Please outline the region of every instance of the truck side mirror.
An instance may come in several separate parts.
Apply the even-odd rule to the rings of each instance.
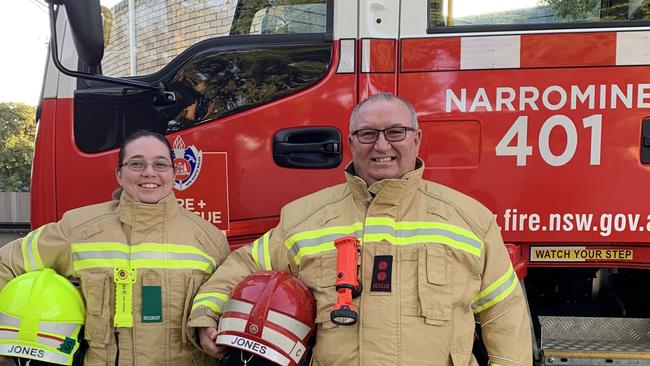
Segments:
[[[103,57],[104,48],[102,22],[99,0],[63,0],[64,5],[72,32],[74,42],[80,59],[87,65],[91,67],[95,67],[99,66]]]
[[[51,38],[50,45],[51,57],[56,68],[64,74],[72,77],[116,84],[140,89],[153,90],[157,93],[154,98],[154,103],[164,105],[175,104],[175,95],[164,90],[163,84],[155,85],[142,81],[125,78],[116,78],[100,75],[100,65],[104,51],[103,28],[99,0],[45,0],[48,4],[50,15]],[[62,65],[59,59],[56,23],[59,7],[62,3],[65,7],[79,60],[90,68],[90,72],[73,71]]]

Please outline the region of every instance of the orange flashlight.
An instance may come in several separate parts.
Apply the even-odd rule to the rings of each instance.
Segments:
[[[337,252],[337,268],[336,289],[338,293],[338,299],[330,315],[331,320],[334,324],[347,326],[355,324],[358,318],[358,312],[356,307],[352,303],[352,299],[360,295],[362,290],[361,283],[358,281],[357,272],[359,257],[359,242],[357,238],[353,236],[346,236],[335,240],[334,242]]]

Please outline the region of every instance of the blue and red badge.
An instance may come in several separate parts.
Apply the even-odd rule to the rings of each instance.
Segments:
[[[174,189],[181,191],[187,189],[196,181],[200,172],[202,161],[202,152],[193,145],[186,147],[185,143],[179,135],[174,141],[173,146],[173,163],[175,171]]]

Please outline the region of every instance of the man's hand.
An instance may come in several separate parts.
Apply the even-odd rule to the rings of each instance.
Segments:
[[[198,331],[200,344],[204,352],[209,355],[215,358],[219,359],[223,358],[226,354],[227,348],[222,346],[217,346],[216,343],[217,331],[215,327],[202,327],[198,329]]]

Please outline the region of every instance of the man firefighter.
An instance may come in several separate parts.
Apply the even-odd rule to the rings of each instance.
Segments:
[[[472,350],[475,322],[480,323],[491,365],[515,366],[533,364],[530,321],[523,292],[510,261],[493,214],[475,200],[447,187],[423,179],[424,161],[417,156],[422,136],[412,104],[387,92],[371,96],[356,107],[351,115],[349,139],[353,161],[345,169],[346,183],[328,188],[294,201],[283,208],[279,224],[250,245],[235,251],[201,288],[193,303],[189,321],[190,333],[194,329],[205,352],[216,357],[222,356],[223,348],[215,344],[217,324],[233,287],[251,272],[288,268],[308,286],[316,300],[316,343],[313,350],[313,365],[341,366],[360,365],[476,365]]]

